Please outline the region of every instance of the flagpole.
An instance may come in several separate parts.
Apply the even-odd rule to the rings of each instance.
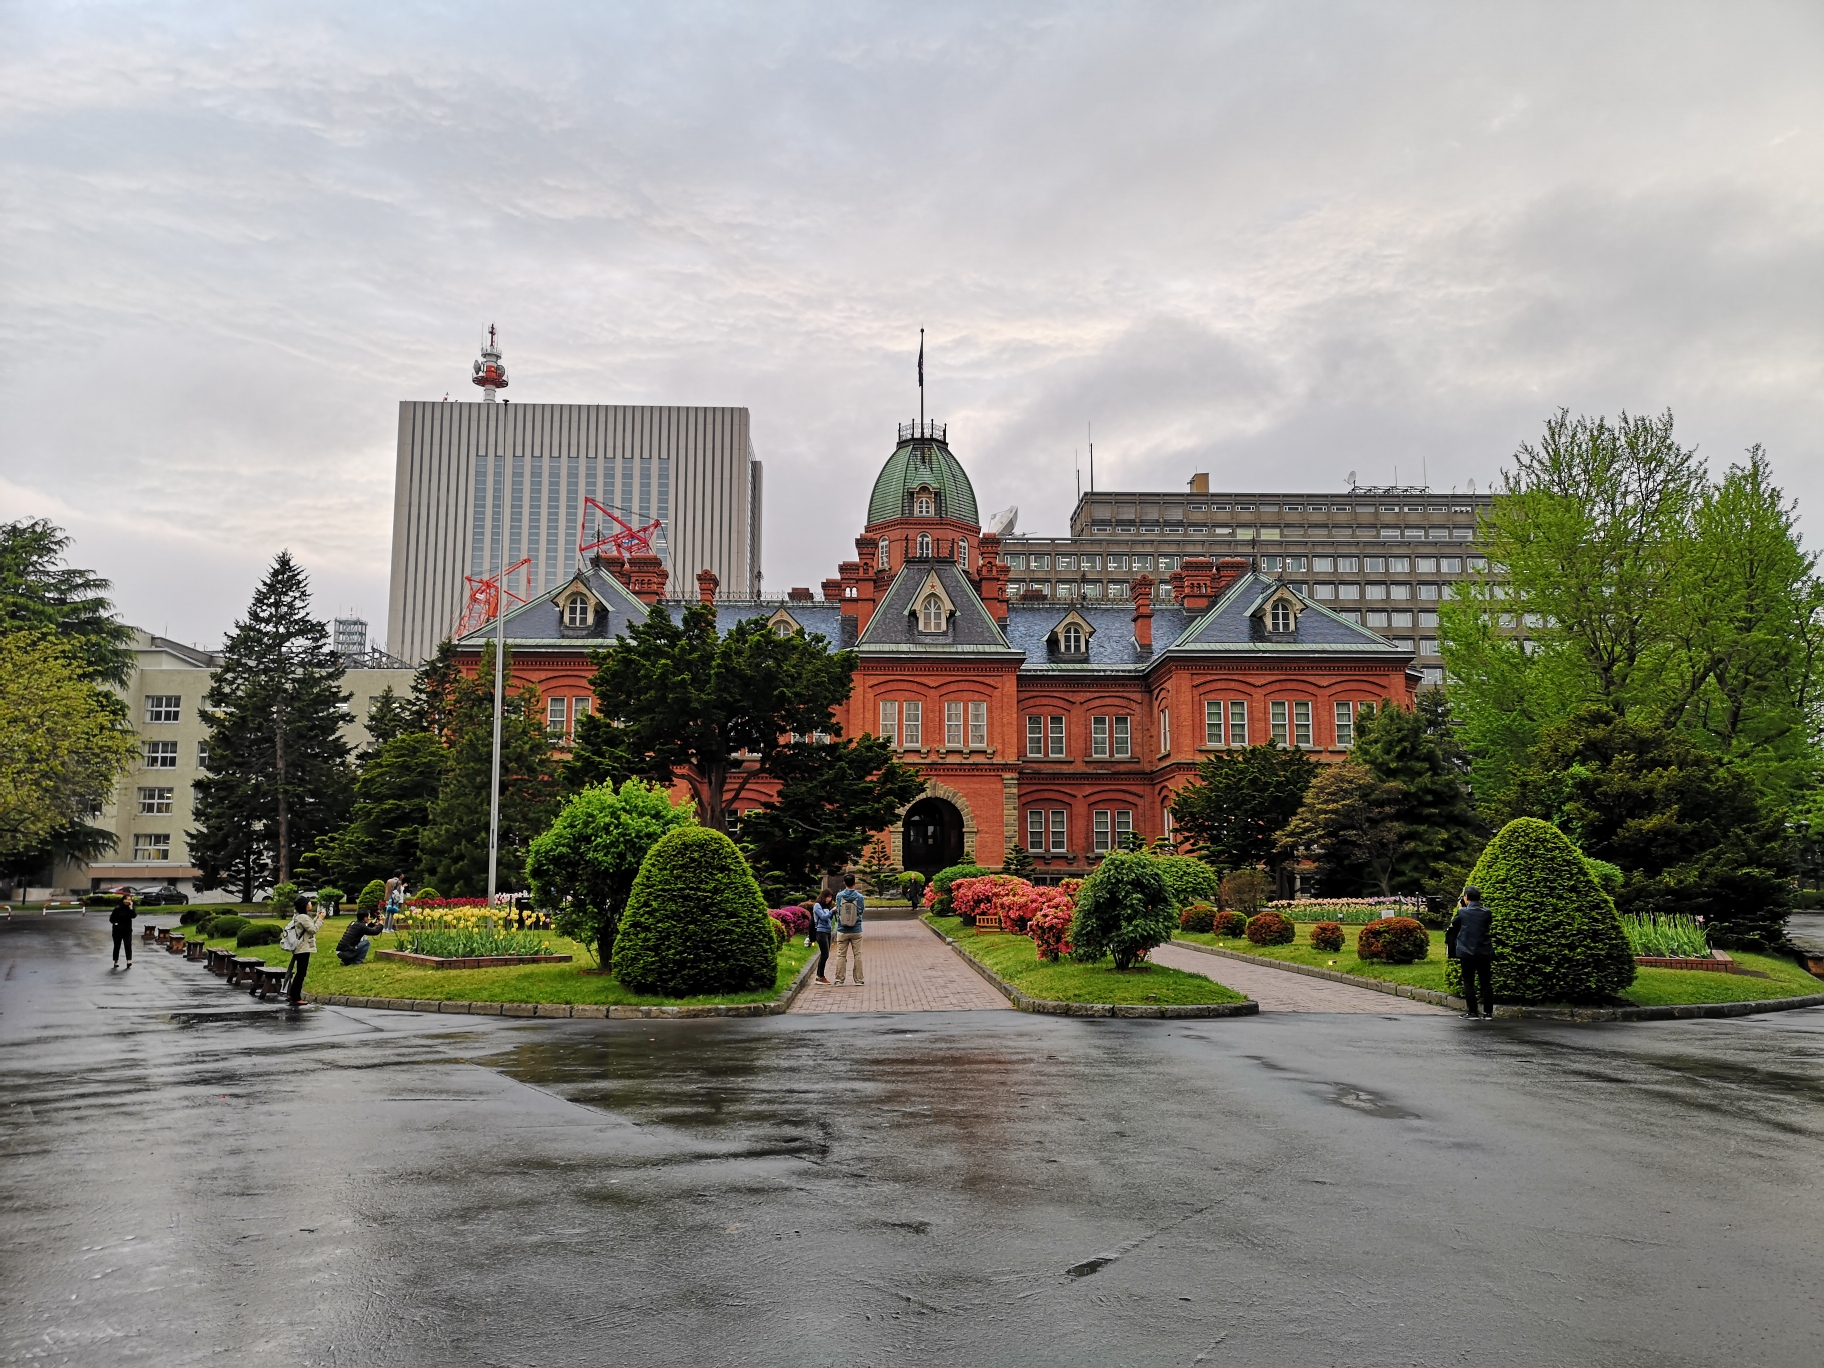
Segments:
[[[920,407],[920,428],[923,428],[925,416],[924,375],[924,343],[925,329],[920,328],[920,344],[918,356],[918,380]]]

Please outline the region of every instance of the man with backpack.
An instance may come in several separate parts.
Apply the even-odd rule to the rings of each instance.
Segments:
[[[845,886],[837,893],[834,906],[835,940],[835,973],[834,986],[843,986],[850,954],[853,959],[856,986],[864,986],[861,938],[865,899],[855,888],[855,875],[846,873],[843,880]]]

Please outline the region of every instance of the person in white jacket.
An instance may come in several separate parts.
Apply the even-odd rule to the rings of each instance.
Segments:
[[[302,993],[310,959],[316,948],[316,935],[323,925],[325,914],[318,910],[315,900],[301,900],[287,929],[295,934],[296,943],[292,951],[287,986],[287,996],[291,1006],[300,1006],[303,1002]]]

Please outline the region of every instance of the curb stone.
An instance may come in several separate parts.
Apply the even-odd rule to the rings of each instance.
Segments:
[[[313,995],[314,1003],[374,1010],[414,1011],[426,1013],[597,1020],[616,1019],[668,1020],[716,1017],[757,1017],[784,1013],[809,982],[815,967],[815,959],[807,959],[783,994],[770,1002],[671,1006],[490,1002],[450,1000],[412,1000],[333,994]]]
[[[1755,1014],[1824,1006],[1824,993],[1804,996],[1715,1003],[1658,1005],[1621,1008],[1546,1007],[1496,1005],[1495,1017],[1580,1022],[1608,1022],[1730,1018]],[[1440,1005],[1461,1011],[1467,1007],[1465,999],[1434,990],[1278,960],[1173,938],[1172,945],[1207,954]]]
[[[1215,1018],[1254,1015],[1259,1013],[1259,1003],[1251,999],[1238,1003],[1194,1004],[1124,1004],[1072,1002],[1034,998],[1015,988],[962,948],[958,942],[920,918],[920,922],[1007,999],[1018,1010],[1036,1014],[1101,1018],[1111,1017],[1153,1019]]]

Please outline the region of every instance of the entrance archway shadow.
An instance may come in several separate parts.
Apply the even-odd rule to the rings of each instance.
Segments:
[[[964,850],[964,820],[958,809],[945,799],[925,796],[906,810],[902,831],[903,866],[909,870],[917,870],[928,875],[961,862]]]

